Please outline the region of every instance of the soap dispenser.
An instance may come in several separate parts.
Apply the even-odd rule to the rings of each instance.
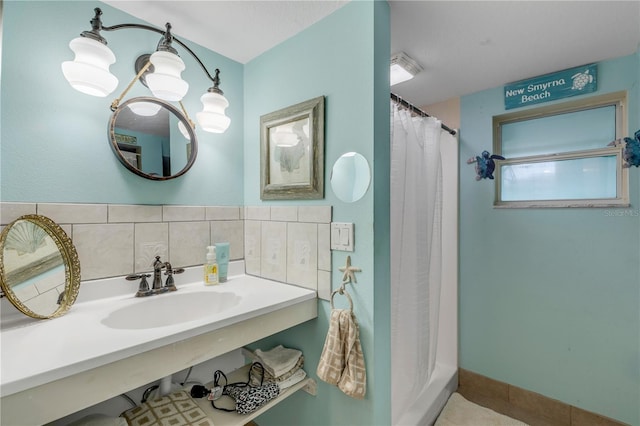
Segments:
[[[204,266],[204,285],[215,285],[219,283],[218,270],[218,266],[216,258],[216,250],[215,246],[208,246],[207,249],[208,251],[206,255],[206,262]]]

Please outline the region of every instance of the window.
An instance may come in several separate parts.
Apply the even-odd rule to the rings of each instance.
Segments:
[[[627,169],[623,167],[622,146],[608,146],[610,142],[622,138],[626,123],[623,108],[626,102],[626,92],[620,92],[611,94],[501,115],[494,117],[494,153],[507,158],[496,162],[496,191],[494,207],[580,207],[629,206]]]

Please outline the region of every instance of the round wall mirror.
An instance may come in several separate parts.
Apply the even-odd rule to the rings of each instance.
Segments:
[[[67,312],[76,300],[80,285],[80,263],[76,250],[67,234],[52,219],[39,215],[24,215],[5,227],[0,235],[0,287],[9,301],[19,310],[30,317],[46,319],[60,316]]]
[[[353,202],[357,201],[363,197],[369,187],[371,176],[369,165],[365,157],[358,153],[354,152],[347,152],[337,159],[333,166],[331,176],[331,186],[334,193],[341,201],[348,202]]]
[[[108,129],[111,146],[118,159],[127,169],[144,178],[155,180],[166,180],[178,177],[187,172],[194,163],[197,153],[197,142],[195,133],[187,118],[181,111],[168,102],[152,97],[136,97],[123,102],[113,113],[110,120]]]

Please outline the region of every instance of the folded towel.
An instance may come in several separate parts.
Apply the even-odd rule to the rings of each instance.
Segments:
[[[306,372],[302,369],[297,369],[295,373],[288,378],[284,380],[277,382],[281,392],[288,388],[298,383],[306,378]]]
[[[358,399],[363,399],[366,391],[366,372],[357,323],[351,310],[333,309],[331,313],[329,329],[319,363],[316,372],[320,379],[330,384],[337,385],[345,394]]]
[[[266,372],[267,372],[274,377],[278,377],[294,368],[302,354],[300,350],[283,347],[281,344],[268,351],[262,351],[258,348],[255,352],[255,355],[259,358],[259,362],[264,366]]]
[[[260,369],[251,369],[250,374],[251,386],[259,386],[263,382],[270,382],[268,381],[279,383],[287,379],[295,374],[299,370],[303,367],[304,363],[304,356],[300,356],[295,366],[290,370],[277,377],[272,376],[269,372],[265,370],[264,372]],[[255,357],[253,362],[261,362],[259,358]]]

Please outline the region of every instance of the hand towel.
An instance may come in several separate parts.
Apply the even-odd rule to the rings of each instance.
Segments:
[[[306,372],[302,369],[297,369],[297,371],[292,375],[286,379],[277,382],[281,392],[288,388],[298,383],[306,378]]]
[[[299,370],[303,367],[304,363],[304,356],[300,356],[300,357],[294,367],[290,370],[277,377],[272,376],[268,371],[261,372],[263,370],[251,369],[250,373],[251,386],[259,386],[262,382],[266,382],[270,381],[279,383],[287,379],[295,374]],[[258,357],[254,357],[254,362],[261,362]]]
[[[333,309],[331,313],[329,328],[319,363],[316,372],[320,379],[330,384],[337,385],[341,391],[350,396],[359,399],[363,399],[366,392],[366,373],[364,361],[359,335],[359,329],[354,315],[351,310]]]
[[[268,351],[263,351],[259,349],[255,350],[255,355],[259,358],[259,362],[264,366],[265,370],[273,377],[278,377],[287,372],[292,370],[303,354],[300,350],[283,347],[281,344]]]

